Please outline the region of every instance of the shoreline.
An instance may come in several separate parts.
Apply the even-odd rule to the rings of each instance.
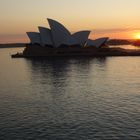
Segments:
[[[86,57],[99,57],[116,56],[140,56],[140,50],[134,50],[118,48],[54,48],[46,48],[44,47],[40,49],[40,47],[39,46],[35,46],[32,50],[32,47],[24,48],[26,49],[22,52],[24,53],[17,53],[10,56],[13,58],[30,58],[37,57],[35,58],[44,57],[73,57],[77,56]]]

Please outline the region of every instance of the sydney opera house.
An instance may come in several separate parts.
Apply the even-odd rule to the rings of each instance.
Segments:
[[[90,33],[91,32],[87,30],[83,31],[80,31],[73,34],[69,33],[71,32],[63,26],[63,25],[56,21],[51,19],[47,19],[50,27],[51,28],[39,27],[38,26],[39,32],[27,32],[27,34],[30,40],[30,42],[32,45],[37,44],[41,46],[51,47],[55,48],[64,47],[72,46],[87,47],[96,47],[98,48],[105,44],[105,42],[109,39],[107,38],[101,38],[96,40],[92,40],[88,39]]]
[[[29,56],[58,56],[77,55],[90,55],[93,53],[93,49],[95,50],[103,47],[108,39],[109,38],[101,38],[94,40],[89,39],[90,31],[86,30],[77,32],[72,34],[69,30],[60,23],[52,19],[47,19],[49,24],[50,28],[42,27],[39,26],[38,28],[38,32],[27,32],[27,34],[30,40],[30,44],[27,44],[25,50],[23,51],[23,55],[28,57]]]
[[[49,24],[50,28],[41,27],[39,26],[38,28],[39,32],[27,32],[27,34],[30,40],[30,44],[26,44],[26,47],[22,53],[13,54],[12,56],[13,58],[26,57],[44,57],[65,56],[91,56],[95,57],[110,56],[140,56],[140,51],[132,51],[120,48],[111,48],[106,46],[106,43],[108,39],[108,37],[101,38],[94,40],[89,39],[90,31],[86,30],[77,32],[73,34],[60,23],[52,19],[47,19]]]

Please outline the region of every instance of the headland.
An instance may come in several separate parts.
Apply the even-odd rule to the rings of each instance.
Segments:
[[[47,19],[49,24],[50,28],[49,28],[38,26],[39,32],[27,32],[27,36],[28,36],[30,40],[30,44],[26,44],[26,47],[22,53],[18,53],[11,56],[14,58],[25,57],[43,57],[68,56],[91,56],[95,57],[110,56],[140,56],[140,50],[133,50],[118,48],[109,48],[111,47],[107,46],[114,42],[117,46],[118,43],[126,45],[127,44],[131,44],[131,42],[126,40],[116,40],[108,41],[109,39],[108,37],[104,37],[95,39],[89,39],[89,36],[91,31],[87,30],[84,30],[76,32],[72,34],[66,27],[57,21],[56,21],[52,19]]]

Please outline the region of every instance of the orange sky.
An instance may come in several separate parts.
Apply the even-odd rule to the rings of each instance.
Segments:
[[[139,6],[140,4],[140,0],[74,0],[76,1],[70,0],[40,0],[42,1],[36,0],[0,0],[0,7],[1,11],[0,16],[1,21],[0,22],[0,43],[21,42],[27,42],[29,41],[26,35],[26,31],[38,31],[37,28],[39,26],[43,26],[48,27],[48,24],[46,18],[51,18],[55,19],[59,21],[67,27],[71,32],[75,32],[81,30],[91,30],[92,32],[89,38],[94,38],[106,36],[112,38],[130,39],[139,38],[140,34],[140,10]]]

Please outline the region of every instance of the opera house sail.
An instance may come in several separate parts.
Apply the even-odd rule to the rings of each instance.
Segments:
[[[105,44],[109,38],[107,37],[103,37],[105,38],[101,38],[94,40],[89,39],[87,42],[87,46],[90,47],[94,47],[99,48],[103,46],[104,45],[105,47]]]
[[[78,44],[81,44],[79,45],[84,46],[86,42],[88,39],[88,37],[90,33],[90,31],[80,31],[78,32],[77,32],[72,35],[74,39],[75,38],[77,40]]]
[[[34,32],[27,32],[27,34],[30,40],[31,44],[41,44],[41,40],[40,33]]]
[[[43,27],[38,26],[40,27],[38,27],[40,34],[41,40],[41,44],[44,46],[48,45],[49,47],[49,45],[52,46],[54,45],[52,39],[51,30],[47,28]]]
[[[51,29],[52,37],[54,43],[54,47],[58,47],[63,44],[63,43],[67,41],[67,39],[71,38],[71,34],[63,25],[56,21],[51,19],[47,19]]]

